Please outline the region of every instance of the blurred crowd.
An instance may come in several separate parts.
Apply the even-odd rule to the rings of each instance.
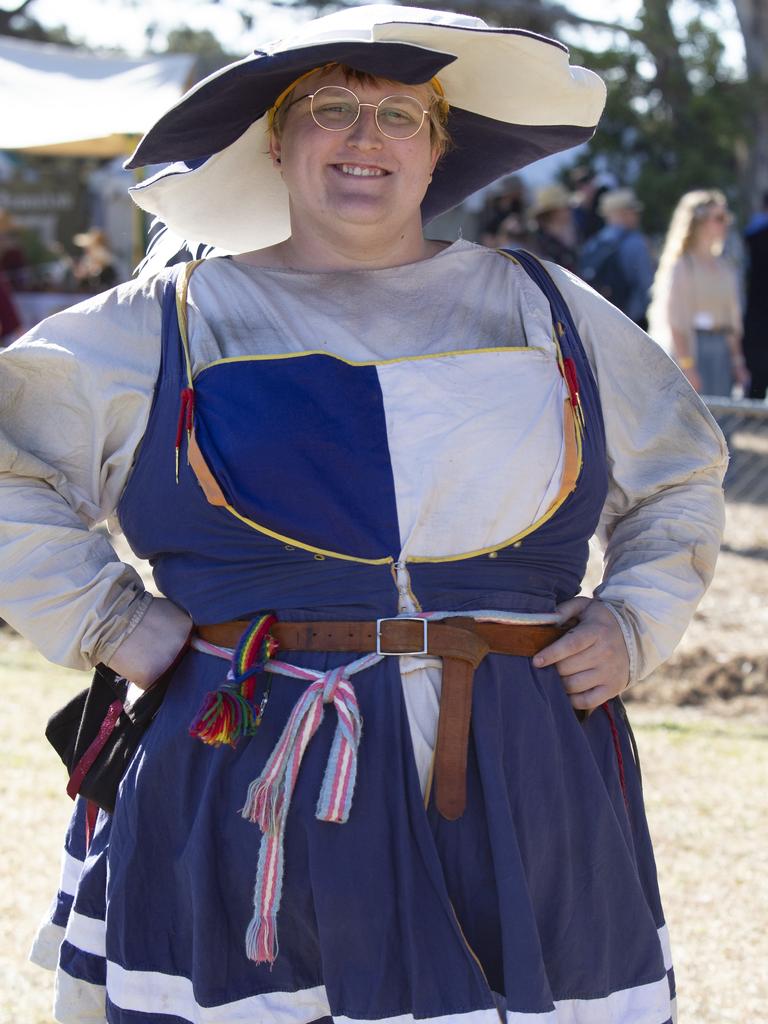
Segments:
[[[100,228],[94,227],[73,236],[71,243],[77,255],[73,256],[59,243],[48,244],[48,260],[31,264],[24,243],[25,229],[5,210],[0,207],[0,344],[8,344],[22,329],[22,318],[19,312],[19,297],[27,293],[48,292],[94,294],[118,283],[116,264],[106,233]]]
[[[575,273],[644,329],[671,354],[696,389],[705,395],[765,399],[768,380],[768,196],[740,235],[735,231],[725,195],[718,190],[695,190],[679,198],[664,239],[649,240],[642,228],[643,205],[632,190],[582,166],[569,173],[566,184],[552,183],[530,194],[521,178],[508,179],[486,202],[478,223],[479,242],[492,247],[522,247]],[[8,344],[23,328],[14,295],[35,290],[93,294],[117,283],[116,263],[105,230],[95,226],[72,237],[73,257],[60,245],[53,246],[49,262],[31,269],[26,263],[20,227],[8,213],[0,208],[0,344]],[[738,260],[732,259],[727,246],[739,239]]]
[[[633,190],[582,167],[572,171],[566,184],[550,184],[530,195],[521,178],[506,181],[503,190],[489,198],[480,220],[480,242],[491,247],[522,247],[575,273],[648,332],[674,358],[695,389],[708,396],[766,398],[768,374],[768,194],[738,239],[725,195],[718,190],[694,190],[679,198],[664,239],[650,240],[643,231],[643,207]]]

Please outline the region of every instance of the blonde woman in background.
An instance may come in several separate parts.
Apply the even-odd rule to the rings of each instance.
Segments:
[[[735,271],[722,254],[731,218],[725,196],[718,190],[697,190],[685,194],[679,201],[671,219],[653,286],[653,295],[649,318],[651,335],[669,351],[696,390],[705,395],[730,396],[734,384],[746,385],[748,377],[741,345],[742,319],[738,285]]]

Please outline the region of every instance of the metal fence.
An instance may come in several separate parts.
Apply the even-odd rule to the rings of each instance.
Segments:
[[[716,398],[704,398],[705,402],[726,436],[731,458],[724,486],[727,501],[759,505],[768,505],[768,406],[765,402]]]

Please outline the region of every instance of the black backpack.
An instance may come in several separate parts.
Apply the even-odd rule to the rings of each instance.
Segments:
[[[618,252],[628,232],[623,230],[619,235],[608,238],[604,237],[601,232],[589,239],[584,245],[580,254],[578,271],[583,280],[621,310],[626,307],[632,291],[632,282],[624,271]]]

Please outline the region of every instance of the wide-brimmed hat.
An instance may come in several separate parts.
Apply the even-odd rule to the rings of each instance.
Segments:
[[[603,193],[598,202],[598,212],[600,216],[608,216],[613,213],[626,210],[640,212],[645,208],[631,188],[621,188],[607,191]]]
[[[531,210],[531,216],[536,217],[561,209],[569,208],[571,204],[571,195],[562,185],[555,183],[541,188],[536,193]]]
[[[98,245],[106,248],[109,244],[107,236],[103,229],[96,227],[92,227],[87,231],[73,235],[72,241],[77,247],[86,248]]]
[[[164,221],[171,231],[194,242],[207,242],[234,253],[280,242],[290,235],[287,190],[268,153],[268,112],[278,98],[298,77],[329,62],[339,62],[375,76],[410,84],[423,84],[437,75],[450,107],[447,127],[455,144],[438,164],[422,206],[424,224],[491,182],[548,155],[577,145],[591,138],[605,102],[605,86],[597,74],[569,64],[566,46],[524,30],[488,27],[480,18],[381,3],[344,10],[302,25],[296,33],[218,71],[194,87],[148,131],[125,166],[132,168],[166,162],[169,166],[130,190],[135,203]]]

